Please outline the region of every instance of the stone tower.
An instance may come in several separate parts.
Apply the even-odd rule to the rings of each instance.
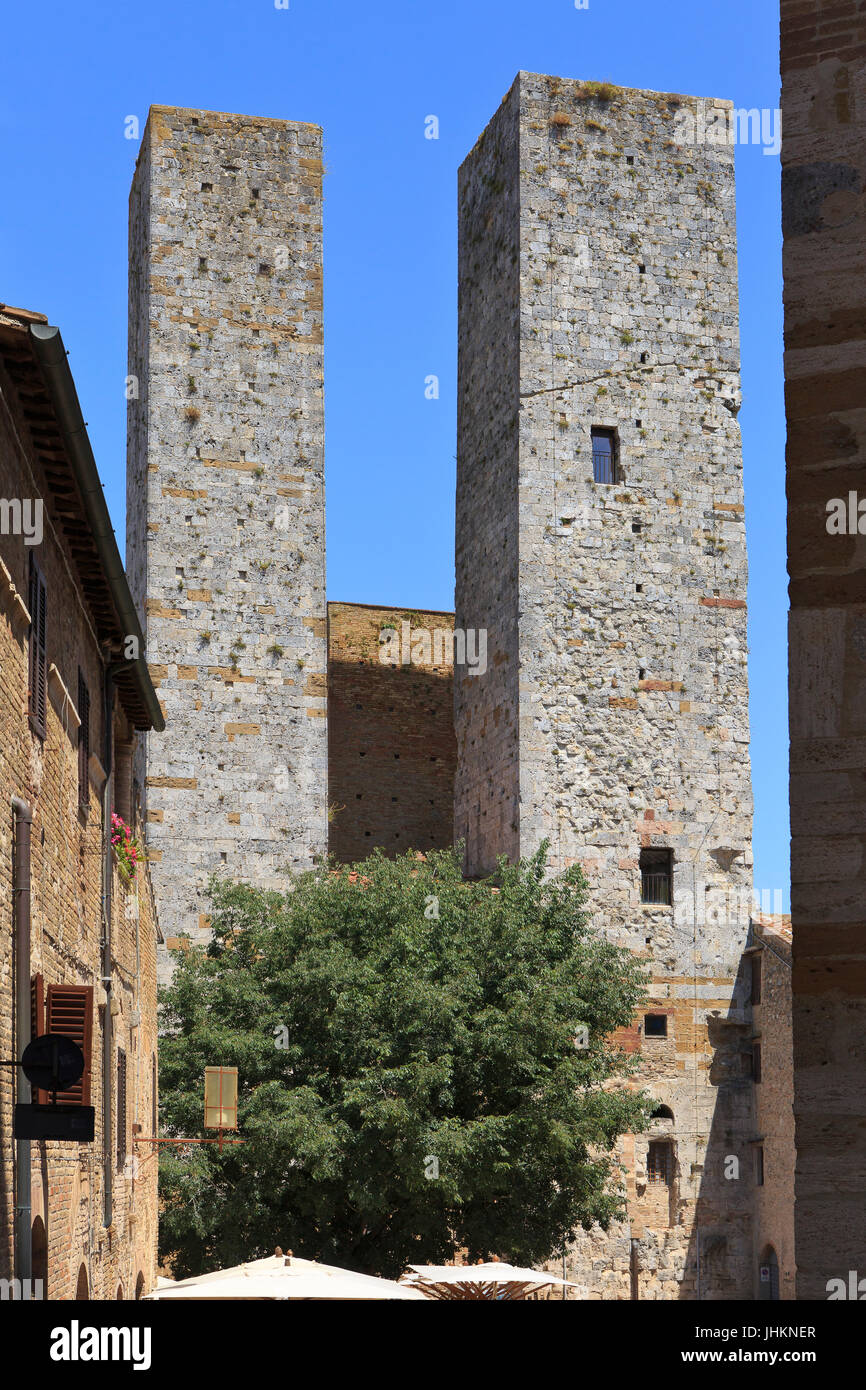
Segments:
[[[212,871],[275,887],[285,866],[306,867],[327,847],[326,632],[323,445],[322,189],[321,130],[313,125],[156,106],[150,111],[131,193],[127,565],[147,636],[149,661],[166,715],[165,733],[151,739],[140,775],[146,787],[148,849],[163,931],[196,937],[208,928],[203,886]]]
[[[521,73],[461,169],[456,627],[488,629],[488,670],[482,677],[454,671],[458,749],[454,832],[466,840],[469,873],[490,871],[497,853],[528,854],[547,838],[552,872],[579,860],[589,878],[594,921],[647,962],[652,979],[652,1001],[623,1042],[644,1054],[644,1080],[661,1104],[651,1132],[624,1141],[629,1221],[614,1230],[580,1238],[571,1253],[571,1274],[597,1298],[751,1298],[752,1038],[738,970],[748,930],[752,866],[746,631],[746,559],[741,452],[733,148],[721,138],[730,104]]]

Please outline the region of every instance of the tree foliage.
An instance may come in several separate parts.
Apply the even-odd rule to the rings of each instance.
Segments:
[[[202,1135],[204,1067],[219,1064],[240,1069],[239,1130],[243,1146],[165,1147],[161,1157],[161,1245],[180,1277],[271,1253],[278,1243],[303,1256],[394,1277],[410,1262],[440,1262],[464,1247],[472,1258],[492,1256],[533,1263],[555,1254],[577,1229],[624,1214],[613,1146],[624,1130],[645,1128],[652,1101],[629,1080],[633,1063],[609,1039],[615,1028],[629,1024],[645,995],[642,973],[630,953],[603,940],[587,923],[584,880],[578,867],[545,882],[543,845],[535,857],[516,866],[501,861],[495,881],[464,882],[456,850],[388,860],[379,853],[351,869],[322,868],[293,878],[283,895],[223,881],[211,882],[213,941],[180,955],[172,984],[164,991],[160,1086],[164,1133],[190,1137]]]

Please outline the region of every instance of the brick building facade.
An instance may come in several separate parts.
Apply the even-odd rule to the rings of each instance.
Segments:
[[[443,848],[453,844],[453,794],[455,755],[452,648],[453,614],[339,603],[328,603],[329,851],[342,863],[363,859],[377,846],[392,855],[411,848]],[[416,655],[422,659],[412,660],[413,636]],[[436,633],[442,638],[434,652]],[[429,634],[429,652],[423,634]]]
[[[781,0],[782,186],[789,581],[789,686],[794,1076],[796,1127],[796,1233],[799,1299],[827,1298],[829,1280],[866,1276],[866,879],[862,840],[866,806],[866,573],[860,507],[866,492],[866,204],[862,193],[866,176],[866,10],[861,0]],[[827,509],[838,498],[848,519],[853,496],[854,519],[832,534]]]
[[[106,845],[107,814],[115,810],[139,837],[143,833],[132,763],[139,732],[163,725],[126,582],[59,333],[41,316],[0,305],[0,497],[4,511],[0,539],[0,842],[0,1054],[19,1058],[32,1033],[61,1032],[80,1038],[87,1058],[82,1083],[57,1099],[95,1107],[95,1141],[14,1141],[12,1131],[13,1102],[31,1100],[22,1072],[0,1068],[0,1279],[37,1279],[46,1298],[137,1298],[156,1282],[156,1156],[134,1140],[155,1133],[157,1074],[156,987],[157,920],[146,867],[125,878]],[[23,504],[23,529],[14,503]]]
[[[753,919],[750,949],[747,954],[752,1025],[752,1046],[758,1061],[755,1082],[755,1131],[751,1142],[755,1196],[753,1239],[754,1297],[758,1300],[794,1300],[796,1275],[794,1240],[794,1130],[792,1020],[792,938],[790,917],[756,914]]]

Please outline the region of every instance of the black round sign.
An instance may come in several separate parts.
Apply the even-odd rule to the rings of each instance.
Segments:
[[[78,1044],[68,1036],[53,1034],[43,1034],[32,1040],[24,1050],[21,1063],[25,1075],[32,1086],[47,1091],[63,1091],[79,1080],[83,1073],[85,1065],[84,1055]]]

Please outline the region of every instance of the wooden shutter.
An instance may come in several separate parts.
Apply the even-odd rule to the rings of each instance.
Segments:
[[[78,789],[80,806],[86,808],[89,803],[89,767],[90,745],[90,698],[88,689],[80,669],[78,675],[78,711],[81,721],[78,733]]]
[[[37,973],[31,980],[31,1040],[40,1036],[45,1032],[44,980],[42,973]],[[32,1086],[31,1091],[32,1104],[48,1104],[50,1099],[47,1093]]]
[[[29,647],[29,712],[31,729],[42,739],[46,738],[47,720],[47,652],[46,644],[47,598],[45,581],[34,558],[31,553],[30,562],[29,604],[31,616]]]
[[[116,1113],[117,1131],[117,1144],[116,1148],[118,1169],[124,1165],[127,1154],[127,1059],[125,1051],[118,1049],[117,1056],[117,1109]]]
[[[67,1090],[57,1093],[57,1103],[72,1105],[90,1105],[92,1050],[93,986],[62,985],[49,983],[47,990],[47,1032],[67,1036],[74,1040],[83,1051],[85,1060],[84,1072],[79,1081]]]

